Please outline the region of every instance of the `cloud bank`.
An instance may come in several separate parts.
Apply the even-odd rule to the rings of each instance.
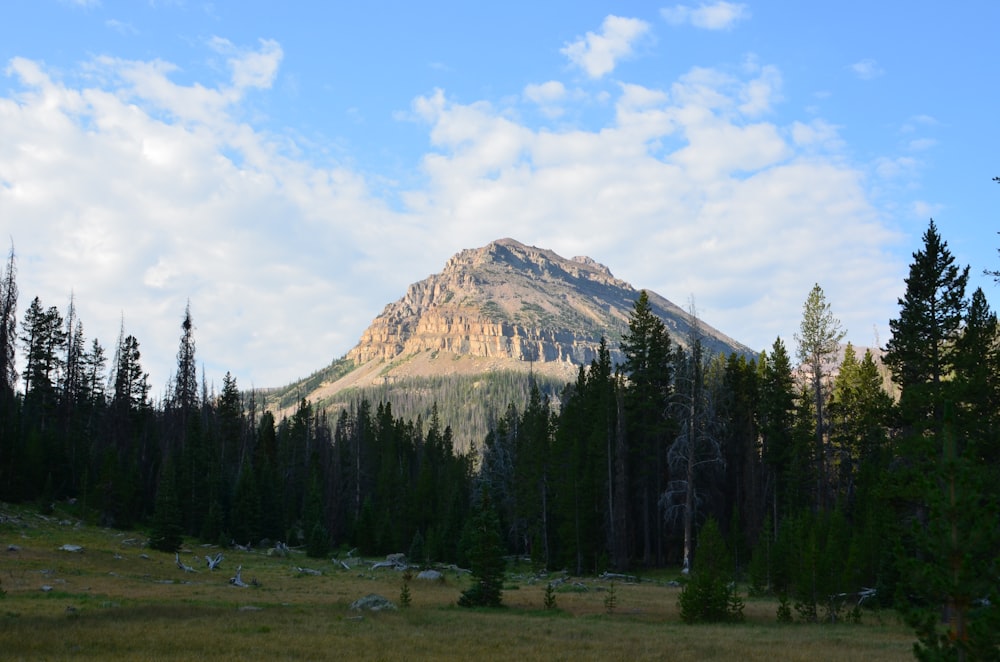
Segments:
[[[780,126],[767,118],[782,98],[782,75],[774,66],[751,63],[731,71],[693,67],[664,90],[620,81],[591,96],[556,79],[533,84],[500,105],[486,101],[456,102],[442,89],[415,97],[410,111],[431,142],[418,164],[422,186],[393,192],[392,206],[375,192],[371,174],[317,157],[285,134],[269,133],[252,122],[252,97],[268,94],[280,76],[282,47],[266,39],[247,49],[216,37],[208,46],[227,60],[228,78],[213,85],[176,83],[173,63],[98,57],[80,67],[79,78],[62,79],[39,62],[15,58],[6,69],[11,94],[0,97],[0,217],[18,252],[22,312],[33,295],[63,309],[73,295],[87,336],[111,347],[121,324],[140,341],[145,366],[157,388],[164,387],[173,369],[184,306],[191,301],[199,359],[214,383],[229,369],[244,387],[279,385],[308,374],[346,352],[383,305],[403,295],[406,285],[440,269],[452,253],[507,236],[570,256],[589,254],[638,287],[648,287],[682,304],[692,295],[705,321],[760,350],[796,330],[807,291],[818,281],[844,325],[866,340],[898,295],[903,267],[886,252],[898,238],[888,231],[868,192],[867,174],[846,160],[837,128],[817,117]],[[562,49],[569,61],[597,79],[610,73],[649,27],[641,21],[611,16],[601,29]],[[561,108],[606,100],[611,114],[602,126],[588,129],[563,120]],[[522,118],[522,105],[546,108],[552,123],[531,124]],[[732,22],[702,17],[696,20],[718,26]]]

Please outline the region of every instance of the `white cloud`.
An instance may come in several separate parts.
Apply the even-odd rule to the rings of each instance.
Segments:
[[[882,76],[885,72],[874,59],[863,59],[851,65],[850,68],[857,76],[863,80],[870,80]]]
[[[909,179],[913,177],[916,171],[921,165],[919,161],[911,157],[898,157],[894,158],[886,157],[881,157],[875,161],[875,171],[877,175],[883,179],[889,180],[900,179]]]
[[[542,84],[532,84],[525,87],[524,95],[527,99],[537,104],[542,105],[549,104],[561,101],[566,97],[566,88],[560,81],[549,81]]]
[[[741,100],[740,111],[748,116],[756,116],[770,112],[773,104],[781,100],[782,78],[777,68],[772,65],[760,68],[758,77],[747,82],[741,93]]]
[[[105,21],[106,27],[120,34],[129,36],[138,34],[137,29],[132,24],[114,19],[109,19]]]
[[[0,234],[13,238],[19,261],[19,287],[26,300],[39,295],[45,304],[63,307],[73,289],[86,334],[108,346],[116,340],[120,318],[142,344],[144,363],[158,389],[165,385],[171,371],[185,302],[190,298],[198,332],[199,355],[216,381],[230,368],[245,386],[278,384],[309,373],[351,346],[367,320],[351,320],[365,296],[352,286],[361,279],[377,289],[394,275],[372,267],[370,257],[413,238],[395,230],[405,220],[371,197],[362,179],[347,170],[311,166],[285,155],[277,140],[227,116],[239,99],[238,85],[262,85],[271,75],[261,61],[275,58],[275,49],[264,45],[256,55],[234,58],[232,82],[216,87],[176,84],[169,79],[171,65],[100,58],[89,65],[94,78],[112,83],[111,89],[69,87],[50,76],[38,63],[15,59],[8,68],[16,96],[0,98],[0,217]]]
[[[844,146],[837,127],[821,119],[816,119],[808,123],[796,121],[792,126],[792,138],[796,145],[806,149],[821,148],[829,154],[838,153]]]
[[[930,138],[923,138],[921,139],[915,139],[910,141],[907,145],[908,149],[912,151],[925,151],[932,148],[937,145],[938,141]]]
[[[697,7],[692,7],[685,5],[678,5],[660,10],[662,16],[669,24],[680,25],[689,23],[695,27],[710,30],[728,30],[733,28],[737,23],[750,17],[750,12],[746,4],[721,1],[712,4],[702,4]]]
[[[568,57],[573,64],[584,70],[590,78],[600,78],[613,71],[620,60],[632,55],[634,43],[650,31],[650,25],[642,20],[609,15],[603,21],[601,34],[589,32],[583,37],[561,49],[561,53]]]
[[[943,205],[928,202],[922,200],[918,200],[913,203],[911,212],[913,216],[921,221],[925,221],[938,215],[943,210]]]
[[[220,39],[213,43],[229,60],[228,78],[216,83],[177,84],[172,64],[100,58],[89,64],[89,86],[71,87],[35,61],[14,60],[7,69],[13,94],[0,97],[0,236],[12,236],[19,256],[19,284],[26,299],[38,294],[46,305],[64,306],[72,288],[88,336],[113,344],[123,313],[126,330],[141,340],[145,367],[161,389],[173,368],[184,305],[191,300],[200,357],[211,380],[231,369],[243,385],[272,386],[305,375],[347,351],[384,304],[401,296],[407,284],[439,270],[452,253],[506,236],[571,255],[589,255],[608,265],[617,276],[681,302],[693,293],[706,321],[758,349],[768,348],[776,335],[796,329],[807,288],[819,281],[847,328],[870,329],[898,294],[903,268],[885,254],[895,237],[885,230],[865,188],[865,176],[844,160],[836,128],[818,118],[785,126],[761,119],[780,98],[780,72],[768,66],[747,67],[737,74],[695,67],[665,89],[622,82],[606,91],[614,116],[596,129],[531,127],[518,120],[518,109],[484,102],[456,103],[440,90],[412,102],[412,114],[427,124],[431,148],[421,162],[425,185],[398,193],[400,212],[373,195],[364,176],[338,164],[322,167],[286,147],[287,137],[266,134],[242,119],[247,89],[266,89],[276,80],[282,48],[271,41],[247,51]],[[516,101],[555,107],[575,97],[557,80],[526,87]]]
[[[564,112],[561,103],[567,98],[567,91],[564,85],[558,81],[549,81],[545,83],[527,85],[524,90],[524,97],[529,101],[537,105],[546,116],[552,118],[561,116]]]
[[[221,54],[229,56],[228,63],[232,72],[232,81],[234,88],[240,90],[248,88],[254,88],[265,89],[270,88],[274,81],[283,55],[283,50],[276,41],[268,39],[259,40],[260,49],[256,50],[237,48],[228,40],[218,37],[213,37],[209,42],[211,47]]]

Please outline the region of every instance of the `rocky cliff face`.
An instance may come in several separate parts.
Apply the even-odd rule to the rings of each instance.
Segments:
[[[548,250],[526,246],[511,239],[501,239],[479,249],[464,250],[452,257],[441,272],[410,286],[404,298],[387,305],[347,356],[358,365],[430,352],[543,364],[555,362],[578,366],[587,364],[595,357],[602,336],[607,339],[614,356],[639,292],[629,284],[614,277],[608,268],[587,257],[565,259]],[[687,313],[657,294],[648,292],[653,310],[664,320],[673,338],[683,344],[691,321]],[[743,346],[702,323],[710,351],[748,351]]]

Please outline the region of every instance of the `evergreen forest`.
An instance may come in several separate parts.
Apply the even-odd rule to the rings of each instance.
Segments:
[[[19,315],[15,253],[11,251],[0,280],[0,500],[41,505],[70,500],[83,518],[101,526],[147,530],[151,546],[172,552],[186,537],[223,545],[284,541],[320,558],[352,547],[367,555],[405,552],[412,561],[468,564],[476,550],[468,541],[485,522],[494,522],[504,554],[530,558],[535,567],[579,574],[639,573],[670,566],[698,576],[698,538],[704,527],[722,542],[711,564],[752,593],[779,596],[786,618],[812,622],[846,619],[855,605],[898,609],[918,634],[917,654],[928,659],[954,652],[991,660],[1000,655],[1000,329],[982,290],[967,292],[969,268],[959,266],[931,220],[912,262],[888,341],[874,352],[841,345],[845,333],[817,283],[808,294],[793,343],[779,339],[757,356],[708,354],[695,324],[683,345],[671,338],[641,292],[621,343],[624,361],[613,365],[608,347],[554,398],[525,375],[524,396],[503,404],[473,449],[457,452],[448,419],[434,403],[428,415],[405,419],[367,393],[330,412],[304,399],[280,421],[228,373],[218,393],[199,380],[191,308],[181,318],[176,370],[160,401],[153,400],[138,341],[123,328],[113,348],[86,338],[72,301],[65,312],[33,299]]]

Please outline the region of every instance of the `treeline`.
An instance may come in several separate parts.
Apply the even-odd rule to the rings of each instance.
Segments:
[[[464,561],[468,552],[462,542],[483,495],[488,493],[507,553],[530,556],[539,567],[585,573],[677,566],[698,573],[698,534],[706,522],[718,522],[733,573],[756,591],[782,596],[783,614],[810,621],[839,618],[847,596],[902,609],[921,636],[922,652],[952,647],[996,654],[1000,597],[1000,343],[997,320],[981,290],[967,295],[968,267],[959,268],[932,220],[917,250],[882,357],[839,347],[844,333],[818,285],[807,295],[793,356],[781,338],[757,357],[708,355],[696,323],[683,344],[672,340],[643,292],[637,300],[621,344],[623,363],[614,366],[607,345],[560,395],[558,410],[540,385],[528,381],[469,453],[456,453],[450,428],[435,406],[427,420],[397,417],[389,404],[359,397],[332,419],[304,400],[293,415],[278,422],[227,375],[218,396],[197,382],[190,312],[184,316],[176,374],[161,405],[152,403],[136,340],[122,333],[109,362],[97,341],[87,345],[72,306],[66,316],[33,300],[18,331],[13,253],[0,290],[0,358],[3,370],[0,434],[0,498],[18,501],[75,498],[86,516],[113,526],[149,525],[154,544],[169,550],[186,534],[212,542],[285,540],[323,556],[333,544],[359,548],[365,553],[408,552],[414,560]],[[15,389],[14,347],[24,350],[23,391]],[[951,620],[947,635],[936,631],[942,608]],[[899,397],[884,389],[887,368]]]
[[[0,499],[16,502],[35,501],[45,505],[71,499],[83,517],[101,525],[121,528],[148,527],[154,548],[176,550],[185,535],[218,544],[256,544],[265,539],[307,546],[311,555],[324,556],[334,543],[358,547],[366,554],[403,549],[420,558],[457,561],[471,493],[472,459],[454,451],[450,428],[443,428],[435,408],[427,423],[394,417],[391,406],[362,400],[341,411],[335,422],[304,399],[290,416],[278,422],[270,411],[260,411],[256,393],[242,393],[228,372],[217,395],[197,378],[193,317],[187,308],[182,322],[176,372],[161,403],[153,402],[137,339],[122,330],[111,360],[98,341],[84,342],[83,327],[71,302],[67,315],[34,299],[19,326],[15,316],[17,293],[13,252],[7,263],[0,291],[0,356],[4,357],[0,402]],[[23,349],[24,375],[15,373],[16,348]]]

